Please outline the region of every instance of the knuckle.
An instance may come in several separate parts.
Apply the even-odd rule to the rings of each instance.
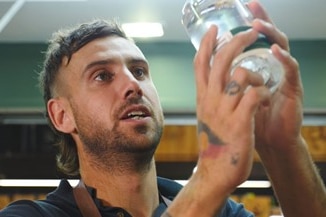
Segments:
[[[233,74],[233,78],[239,81],[239,83],[245,83],[249,82],[249,74],[247,70],[248,69],[246,69],[242,67],[238,67],[234,69]]]

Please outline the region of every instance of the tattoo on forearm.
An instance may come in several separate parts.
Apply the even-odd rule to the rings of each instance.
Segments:
[[[233,80],[234,81],[229,82],[225,88],[224,92],[229,95],[235,95],[240,92],[241,87],[240,86],[237,82]]]
[[[217,154],[220,153],[221,149],[221,147],[225,145],[223,141],[213,133],[209,127],[204,123],[201,121],[199,121],[198,124],[198,132],[200,148],[200,155],[203,157],[216,157]]]
[[[215,135],[209,127],[204,122],[200,121],[198,123],[198,131],[200,146],[200,155],[203,157],[215,157],[220,153],[222,149],[220,149],[226,145],[226,143],[222,141],[219,137]],[[234,166],[238,164],[240,156],[239,153],[236,153],[231,155],[230,163]]]
[[[239,160],[239,154],[235,154],[231,156],[231,164],[233,165],[237,165]]]
[[[211,130],[206,124],[201,121],[199,121],[198,124],[198,134],[204,133],[206,134],[208,138],[208,142],[213,145],[223,145],[224,143],[215,135],[214,134]]]

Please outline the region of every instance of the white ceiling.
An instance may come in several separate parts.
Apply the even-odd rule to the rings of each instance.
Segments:
[[[119,18],[120,22],[131,22],[142,21],[159,22],[163,23],[165,33],[164,37],[155,39],[161,41],[183,41],[188,39],[181,23],[181,9],[185,0],[99,0],[77,1],[70,1],[65,2],[52,0],[25,0],[24,4],[17,12],[0,33],[0,42],[43,42],[49,39],[51,33],[59,28],[95,18]],[[269,12],[275,23],[288,35],[290,39],[326,39],[326,0],[261,0],[261,2]],[[0,0],[0,16],[3,18],[15,2],[24,0]]]

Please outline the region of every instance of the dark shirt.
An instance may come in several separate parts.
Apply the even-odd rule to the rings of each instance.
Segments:
[[[47,195],[46,199],[34,201],[28,200],[20,200],[12,203],[2,210],[0,212],[0,217],[83,217],[78,208],[73,195],[73,189],[67,180],[62,180],[57,189]],[[159,205],[155,211],[153,217],[159,217],[165,211],[167,204],[163,198],[163,196],[171,201],[183,186],[171,180],[158,177],[158,187],[160,195],[160,201]],[[100,202],[95,195],[96,194],[95,189],[87,188],[102,216],[103,217],[118,217],[116,216],[132,217],[129,213],[123,209],[118,207],[114,207],[102,206]],[[219,217],[253,217],[253,215],[244,209],[242,205],[228,199]]]

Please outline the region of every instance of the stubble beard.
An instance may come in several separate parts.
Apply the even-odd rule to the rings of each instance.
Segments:
[[[108,172],[120,174],[134,172],[139,173],[143,173],[149,170],[152,164],[151,163],[152,159],[161,137],[163,129],[163,125],[161,121],[155,119],[153,127],[145,126],[139,126],[133,129],[132,136],[119,130],[118,124],[116,125],[110,130],[104,128],[103,125],[95,123],[91,120],[86,121],[77,119],[78,131],[80,138],[83,143],[85,151],[91,158],[91,164],[101,170],[104,170]]]

